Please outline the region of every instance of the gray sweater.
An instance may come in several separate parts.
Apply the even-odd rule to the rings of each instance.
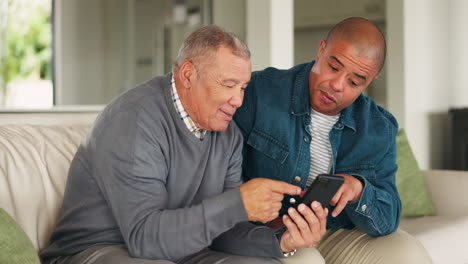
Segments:
[[[126,244],[130,255],[138,258],[175,260],[196,252],[210,245],[213,239],[239,222],[248,221],[238,187],[241,183],[242,137],[233,121],[225,132],[208,132],[201,142],[190,132],[178,115],[171,100],[170,87],[171,75],[158,77],[125,93],[113,101],[102,111],[84,142],[80,146],[71,164],[62,207],[48,247],[40,255],[45,261],[59,256],[75,254],[94,245]]]

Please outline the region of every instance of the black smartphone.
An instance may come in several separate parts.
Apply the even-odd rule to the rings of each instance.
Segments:
[[[317,177],[308,188],[302,199],[298,204],[303,203],[308,206],[314,201],[317,201],[321,203],[323,208],[328,207],[330,201],[341,186],[344,182],[344,177],[340,176],[328,174],[321,174],[317,176]]]

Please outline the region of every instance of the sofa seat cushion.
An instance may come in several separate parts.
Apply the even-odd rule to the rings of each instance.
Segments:
[[[468,216],[428,216],[411,219],[402,219],[399,227],[417,238],[424,246],[428,251],[435,263],[468,263],[468,253],[467,249],[468,241]]]
[[[21,227],[29,237],[37,251],[42,249],[46,244],[58,214],[58,210],[61,205],[69,166],[79,144],[84,137],[89,127],[79,125],[73,126],[3,125],[0,128],[0,205]]]

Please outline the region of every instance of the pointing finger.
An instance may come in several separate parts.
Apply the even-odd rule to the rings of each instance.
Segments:
[[[297,186],[280,181],[272,180],[270,183],[270,187],[272,191],[279,193],[293,195],[299,195],[301,191],[301,187]]]

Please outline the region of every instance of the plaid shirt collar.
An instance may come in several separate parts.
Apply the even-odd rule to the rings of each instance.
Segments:
[[[191,132],[198,138],[201,140],[205,136],[206,132],[206,130],[198,128],[185,110],[180,100],[175,84],[174,78],[172,75],[171,82],[171,88],[172,100],[176,109],[181,118],[181,119],[189,130]]]

